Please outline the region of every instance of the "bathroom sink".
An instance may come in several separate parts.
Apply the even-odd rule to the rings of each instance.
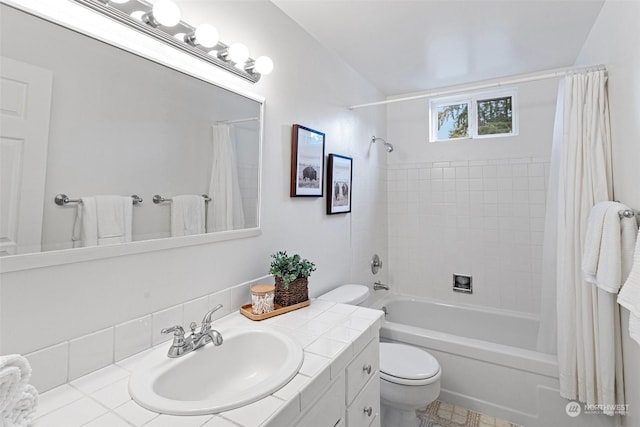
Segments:
[[[166,354],[171,342],[154,350],[131,375],[129,383],[129,391],[135,402],[150,410],[171,415],[192,415],[216,413],[236,408],[256,401],[274,392],[283,386],[296,375],[303,361],[303,350],[297,342],[280,332],[268,330],[238,328],[221,331],[224,341],[219,347],[209,344],[184,356],[177,358],[169,358]]]

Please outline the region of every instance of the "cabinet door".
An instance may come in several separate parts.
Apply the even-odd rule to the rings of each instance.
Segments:
[[[356,398],[347,410],[347,427],[367,427],[371,425],[379,425],[380,413],[380,381],[377,372],[369,381],[360,394]]]
[[[379,370],[379,343],[377,338],[374,338],[347,367],[346,371],[347,375],[347,406],[351,403],[363,387]]]
[[[339,425],[344,418],[345,412],[345,384],[344,375],[340,375],[330,386],[317,401],[313,404],[311,408],[296,425],[299,427],[333,427]]]

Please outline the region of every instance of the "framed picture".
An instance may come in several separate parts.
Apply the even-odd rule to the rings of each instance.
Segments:
[[[311,197],[323,197],[324,155],[325,134],[321,132],[299,125],[295,124],[292,130],[292,159],[291,172],[290,197],[297,197],[304,196]]]
[[[352,178],[352,158],[347,157],[335,154],[329,154],[327,169],[328,169],[327,178],[327,191],[329,196],[327,199],[327,214],[334,214],[351,212]]]

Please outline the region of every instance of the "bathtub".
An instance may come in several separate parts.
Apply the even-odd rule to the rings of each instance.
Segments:
[[[539,320],[534,316],[503,310],[467,305],[446,303],[430,299],[388,293],[369,306],[386,311],[384,323],[380,331],[381,340],[406,343],[424,348],[438,360],[442,368],[441,391],[441,400],[529,427],[568,426],[614,426],[613,418],[600,415],[569,417],[566,412],[567,401],[559,396],[558,368],[556,356],[535,351]]]

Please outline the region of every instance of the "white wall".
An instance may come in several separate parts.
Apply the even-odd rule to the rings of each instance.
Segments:
[[[640,170],[639,166],[640,156],[640,53],[640,43],[640,1],[627,1],[607,0],[585,43],[575,65],[605,64],[609,75],[608,85],[609,93],[613,155],[614,197],[636,209],[640,209]],[[631,339],[627,331],[629,312],[623,308],[623,340],[625,391],[630,414],[622,419],[626,426],[640,426],[640,345]]]
[[[490,306],[528,313],[539,313],[541,261],[547,177],[557,90],[557,79],[522,84],[518,88],[519,135],[509,137],[429,143],[429,99],[390,104],[388,108],[388,141],[394,144],[395,150],[388,158],[389,239],[390,273],[393,287],[400,292],[451,301]],[[473,295],[451,292],[453,273],[473,275]]]
[[[178,1],[185,21],[195,24],[210,22],[218,27],[223,41],[241,40],[251,47],[252,55],[267,54],[273,58],[275,65],[274,73],[265,77],[255,86],[239,81],[236,85],[266,97],[262,194],[262,235],[258,237],[77,263],[2,274],[0,287],[0,353],[26,353],[128,320],[262,276],[267,272],[271,253],[283,249],[300,254],[316,262],[318,269],[310,279],[310,294],[315,296],[345,281],[355,281],[369,284],[374,280],[367,261],[375,251],[386,261],[386,159],[381,152],[369,149],[370,135],[385,133],[384,109],[348,110],[347,105],[379,99],[383,96],[356,73],[321,46],[270,2],[204,1]],[[327,216],[325,210],[326,198],[289,198],[291,127],[294,122],[325,132],[327,136],[325,151],[354,157],[353,205],[351,214]]]

